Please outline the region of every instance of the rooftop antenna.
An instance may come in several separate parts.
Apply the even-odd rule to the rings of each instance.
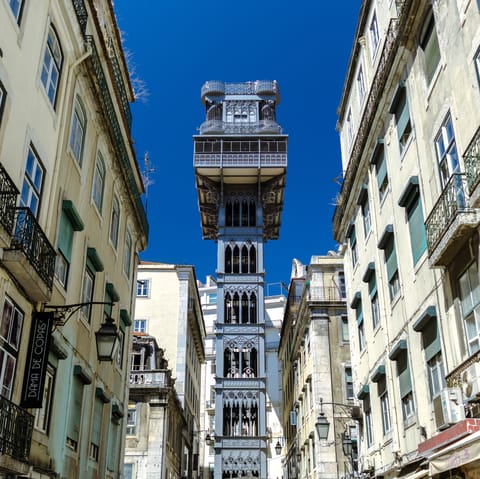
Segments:
[[[148,213],[148,191],[150,185],[154,184],[154,180],[151,178],[151,174],[155,172],[155,168],[152,167],[150,161],[148,152],[145,152],[144,159],[144,169],[142,173],[142,180],[144,185],[145,191],[145,207],[147,215]]]

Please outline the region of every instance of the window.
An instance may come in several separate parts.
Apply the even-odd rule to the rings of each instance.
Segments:
[[[435,139],[435,146],[440,173],[442,187],[445,187],[452,174],[459,172],[459,165],[453,126],[450,113],[449,113],[445,119]]]
[[[377,17],[375,10],[374,12],[369,27],[369,34],[371,54],[372,60],[375,56],[379,43],[380,36],[379,35],[379,31]]]
[[[407,186],[398,203],[400,206],[405,207],[409,230],[412,255],[414,264],[416,264],[423,254],[427,247],[426,229],[425,228],[423,211],[420,198],[420,193],[418,183],[418,177],[411,177]]]
[[[131,464],[124,464],[123,469],[123,475],[124,479],[133,479],[133,464],[129,463]]]
[[[338,287],[341,299],[345,299],[346,297],[346,289],[345,276],[343,271],[339,271],[337,275],[338,281]]]
[[[9,5],[11,9],[13,15],[18,25],[20,24],[21,18],[22,13],[24,4],[24,0],[8,0]]]
[[[406,421],[415,414],[415,408],[413,398],[412,384],[408,356],[408,352],[406,342],[405,340],[400,340],[394,347],[389,357],[391,360],[396,361],[397,374],[402,405],[403,420]]]
[[[368,284],[370,301],[371,305],[372,325],[374,331],[380,323],[380,310],[376,279],[376,275],[374,269],[368,280]]]
[[[135,436],[137,433],[137,405],[134,403],[129,403],[128,406],[127,417],[126,428],[126,432],[127,436]]]
[[[403,420],[406,421],[411,417],[414,415],[415,411],[413,399],[413,395],[411,392],[406,395],[402,397],[402,410]]]
[[[95,170],[93,182],[92,197],[95,204],[99,212],[103,211],[102,210],[103,200],[103,196],[105,184],[105,167],[102,155],[98,152],[95,166]]]
[[[347,230],[347,238],[349,239],[349,243],[351,256],[352,265],[354,266],[357,264],[358,260],[358,256],[357,243],[356,236],[355,227],[353,223],[351,223],[351,227],[350,225],[348,232]]]
[[[354,306],[356,313],[356,318],[358,330],[358,335],[359,347],[360,351],[363,351],[366,345],[365,332],[364,326],[362,306],[360,297],[360,293],[356,293],[354,301],[355,302]]]
[[[72,117],[69,144],[71,150],[79,166],[82,165],[86,126],[86,114],[80,99],[77,97],[75,101]]]
[[[372,413],[370,400],[370,396],[368,393],[363,400],[364,416],[365,420],[364,429],[365,438],[367,447],[371,447],[373,444],[373,426]]]
[[[53,400],[54,381],[55,373],[54,375],[55,370],[49,365],[46,372],[43,399],[41,408],[35,410],[35,420],[34,424],[35,428],[45,433],[48,433],[49,424],[51,412],[51,408]]]
[[[357,78],[356,83],[357,81],[357,85],[358,97],[360,106],[362,106],[365,96],[365,80],[363,70],[363,66],[361,65],[358,71]]]
[[[112,202],[111,220],[110,227],[110,240],[115,249],[117,249],[118,243],[119,231],[120,211],[120,207],[118,199],[116,196],[114,196]]]
[[[132,238],[130,232],[127,230],[125,234],[125,245],[124,249],[123,268],[124,272],[127,276],[128,278],[130,277],[132,257]]]
[[[344,314],[341,318],[341,338],[342,342],[349,342],[349,336],[348,317]]]
[[[122,369],[123,365],[124,350],[125,344],[125,335],[124,331],[120,328],[118,332],[118,339],[117,360],[117,365],[119,369]]]
[[[459,278],[459,284],[462,316],[464,321],[470,355],[480,349],[480,286],[478,269],[475,260]]]
[[[108,443],[107,460],[107,470],[115,472],[117,468],[117,460],[119,452],[120,443],[119,438],[119,424],[118,424],[112,420],[110,423],[110,431]]]
[[[143,280],[137,280],[137,294],[136,292],[137,297],[149,297],[150,293],[150,280],[146,279],[141,279]]]
[[[388,186],[389,182],[386,163],[385,150],[382,143],[377,143],[377,146],[372,157],[372,162],[375,166],[379,196],[379,200],[381,204],[388,191]]]
[[[94,274],[92,270],[86,265],[84,272],[82,288],[82,292],[81,303],[89,303],[93,301],[94,283]],[[81,311],[89,323],[91,319],[91,305],[84,305]]]
[[[378,391],[378,395],[380,399],[381,410],[382,418],[382,426],[383,434],[385,435],[391,431],[392,423],[391,425],[390,409],[389,400],[386,382],[386,377],[384,374],[379,380],[377,385]]]
[[[74,374],[71,387],[70,402],[70,407],[67,427],[66,440],[66,445],[70,448],[76,451],[78,446],[79,434],[82,414],[83,392],[84,384],[80,374]]]
[[[145,319],[135,319],[133,323],[133,328],[134,332],[141,333],[147,333],[147,320]]]
[[[346,120],[347,136],[347,147],[350,147],[352,143],[353,139],[353,125],[352,114],[351,109],[349,109]]]
[[[477,75],[477,79],[480,85],[480,47],[475,54],[474,58],[474,62]],[[0,117],[1,119],[1,115]]]
[[[207,296],[208,300],[208,304],[217,304],[217,293],[212,293]]]
[[[395,119],[398,139],[399,143],[400,153],[403,153],[407,145],[412,133],[412,127],[406,94],[406,90],[404,86],[400,86],[397,91],[389,111],[394,115]]]
[[[12,394],[13,382],[23,323],[23,312],[6,296],[0,326],[0,336],[2,339],[0,347],[0,394],[5,398],[10,399]]]
[[[56,99],[63,60],[63,56],[57,35],[52,25],[50,25],[45,50],[41,75],[41,81],[43,85],[52,106],[55,106]]]
[[[427,361],[428,378],[430,394],[431,399],[438,395],[446,386],[445,374],[444,369],[443,361],[441,353],[437,353],[437,354]]]
[[[433,12],[431,9],[424,24],[420,39],[420,45],[424,53],[424,64],[425,76],[427,85],[430,85],[438,66],[440,62],[440,51]]]
[[[393,233],[393,229],[390,224],[386,229],[382,236],[382,238],[379,243],[379,248],[384,250],[385,263],[386,267],[389,286],[390,300],[393,301],[397,296],[400,290],[400,284],[397,260],[396,254],[394,237]]]
[[[5,105],[6,101],[6,90],[4,86],[0,80],[0,125],[1,123],[1,122]]]
[[[90,442],[90,447],[89,456],[93,461],[98,462],[99,457],[99,453],[101,442],[101,434],[103,418],[103,412],[104,404],[100,397],[95,397],[94,404],[92,427]]]
[[[20,201],[20,206],[29,208],[34,215],[37,216],[41,198],[43,183],[44,171],[39,159],[32,145],[30,145],[28,153]]]
[[[347,401],[353,400],[355,398],[354,393],[353,380],[352,373],[352,369],[350,366],[346,366],[344,371],[345,377],[345,390],[346,396],[345,396]]]
[[[364,234],[366,238],[371,230],[371,216],[369,204],[368,190],[368,186],[364,185],[361,192],[358,202],[360,206],[361,210],[364,229]]]

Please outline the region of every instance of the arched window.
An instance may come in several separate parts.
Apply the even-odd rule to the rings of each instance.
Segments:
[[[248,265],[249,257],[248,250],[247,246],[244,245],[242,248],[241,261],[241,272],[244,273],[248,273]]]
[[[232,323],[232,303],[230,293],[226,293],[224,303],[224,322],[228,324]]]
[[[248,226],[248,205],[247,200],[243,200],[242,202],[241,217],[241,225],[244,226]]]
[[[240,300],[239,295],[240,294],[236,293],[233,296],[233,306],[232,323],[238,324],[239,320],[239,313],[240,313],[239,309],[240,305]]]
[[[251,273],[255,273],[256,271],[256,250],[254,246],[251,246],[249,252],[249,272]]]
[[[253,200],[251,200],[249,204],[249,226],[256,226],[256,208],[255,201]]]
[[[240,251],[238,246],[235,246],[233,249],[233,265],[232,272],[235,273],[239,273],[240,271],[239,272]]]
[[[112,202],[111,220],[110,229],[110,241],[116,250],[118,245],[119,231],[120,213],[120,208],[119,201],[115,195]]]
[[[238,200],[234,200],[233,209],[233,226],[240,226],[240,204]]]
[[[63,60],[63,55],[58,37],[52,25],[50,25],[44,55],[41,77],[41,81],[44,87],[46,93],[52,106],[55,106],[55,104],[61,72]]]
[[[105,173],[106,175],[105,165],[102,156],[100,152],[98,152],[95,166],[95,170],[93,183],[92,196],[94,202],[99,212],[103,211],[102,210],[103,202],[103,198],[105,183]]]
[[[232,221],[233,217],[232,218],[233,208],[231,200],[227,200],[225,208],[225,214],[226,216],[225,223],[227,227],[233,225]]]
[[[248,323],[248,315],[249,311],[248,306],[249,301],[248,300],[248,296],[245,292],[242,294],[241,307],[241,323],[246,324],[244,323]]]
[[[86,126],[86,113],[79,97],[76,96],[71,122],[69,144],[70,149],[79,166],[82,166]]]
[[[253,293],[250,295],[249,308],[249,321],[252,325],[253,324],[257,323],[257,300],[256,295],[257,294]]]
[[[225,273],[231,273],[232,271],[232,251],[230,246],[228,244],[227,247],[225,249]]]

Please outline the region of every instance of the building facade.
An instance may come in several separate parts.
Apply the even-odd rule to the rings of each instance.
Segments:
[[[266,478],[268,449],[266,424],[267,388],[266,370],[264,284],[264,242],[278,238],[287,163],[287,140],[276,120],[276,107],[280,98],[277,82],[267,81],[233,83],[211,81],[203,84],[201,96],[206,112],[206,120],[200,127],[200,134],[194,137],[194,164],[203,237],[217,241],[217,319],[215,332],[216,373],[215,396],[215,427],[214,442],[215,456],[214,479],[247,476]]]
[[[131,141],[131,114],[129,104],[134,98],[111,2],[102,0],[57,2],[20,0],[0,2],[0,28],[2,35],[0,54],[0,134],[1,220],[0,299],[2,306],[0,358],[0,477],[114,478],[121,474],[123,454],[124,415],[128,401],[128,374],[127,360],[130,342],[130,318],[133,313],[137,253],[147,246],[148,225],[141,198],[143,187]],[[101,360],[95,343],[101,343],[101,325],[111,325],[112,318],[118,347],[109,361]]]
[[[282,422],[285,438],[284,478],[329,478],[352,477],[357,475],[357,426],[351,415],[355,405],[350,358],[350,348],[342,254],[331,253],[327,256],[313,256],[308,266],[303,265],[297,260],[293,260],[292,275],[289,288],[288,300],[283,322],[279,350],[279,356],[282,366],[283,413]],[[330,424],[329,433],[327,439],[320,439],[316,432],[316,423],[320,414],[324,414]],[[347,455],[343,451],[347,440],[353,446]]]
[[[199,452],[200,408],[202,385],[202,365],[205,360],[204,340],[205,336],[205,327],[200,302],[194,268],[187,265],[177,265],[149,262],[141,262],[138,268],[135,318],[133,324],[134,335],[147,334],[156,338],[168,361],[176,392],[186,426],[181,437],[181,451],[171,451],[175,455],[180,454],[181,459],[180,468],[167,468],[168,463],[159,464],[159,452],[151,448],[152,454],[142,458],[146,465],[136,465],[133,472],[140,478],[158,477],[160,465],[164,468],[162,477],[166,479],[177,479],[182,476],[190,479],[198,477],[199,462],[198,457]],[[144,427],[149,433],[161,437],[160,432],[153,428],[150,419],[150,425]],[[169,430],[163,440],[168,441],[168,434],[175,434],[175,430]],[[148,407],[151,413],[155,405],[151,401]],[[144,405],[136,404],[140,410]]]
[[[268,446],[267,459],[267,467],[270,477],[282,477],[283,441],[283,432],[281,424],[281,402],[282,398],[280,382],[281,378],[278,357],[278,347],[280,331],[286,302],[286,298],[280,285],[276,284],[267,284],[267,294],[265,298],[266,354],[266,361],[268,374],[267,383],[266,417]],[[211,276],[207,276],[205,283],[198,283],[200,299],[206,328],[205,345],[206,360],[202,368],[202,416],[203,422],[202,426],[199,454],[200,452],[201,479],[213,479],[215,466],[214,436],[215,432],[215,382],[216,366],[215,343],[215,330],[217,318],[217,307],[218,293],[216,281]],[[276,449],[278,443],[282,449],[279,453]]]
[[[340,134],[344,177],[334,216],[334,233],[336,240],[346,244],[345,267],[348,288],[349,318],[355,391],[363,406],[359,470],[365,474],[388,477],[416,477],[446,474],[473,478],[480,465],[472,447],[478,447],[477,390],[478,325],[476,319],[478,300],[478,173],[480,84],[479,79],[480,16],[478,2],[453,0],[431,2],[414,0],[392,2],[362,1],[358,23],[339,110],[338,129]]]

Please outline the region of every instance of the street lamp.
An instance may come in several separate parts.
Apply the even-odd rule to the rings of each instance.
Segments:
[[[315,428],[317,432],[317,434],[320,440],[326,440],[328,437],[329,428],[330,424],[328,420],[325,416],[322,410],[317,418],[315,425]]]
[[[282,450],[282,446],[279,440],[277,440],[277,442],[274,449],[275,449],[276,454],[279,455],[281,454]]]

